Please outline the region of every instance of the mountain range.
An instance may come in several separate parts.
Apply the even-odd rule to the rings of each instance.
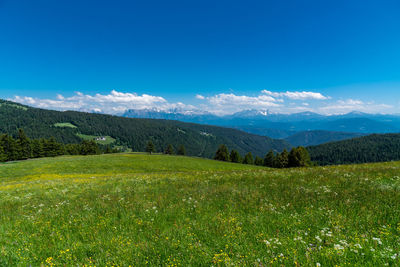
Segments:
[[[333,141],[337,141],[375,133],[395,133],[400,132],[400,115],[370,114],[354,111],[346,114],[336,115],[324,115],[311,112],[305,112],[290,114],[286,114],[272,113],[267,110],[247,110],[229,115],[219,116],[205,112],[203,113],[185,112],[177,110],[164,111],[155,109],[143,109],[141,110],[128,110],[121,116],[135,118],[148,118],[174,120],[235,128],[250,133],[269,137],[277,139],[284,139],[295,146],[302,145],[302,146],[315,145]]]
[[[379,133],[400,132],[400,115],[370,114],[354,111],[346,114],[338,115],[323,115],[311,112],[305,112],[290,114],[269,113],[269,111],[257,110],[247,110],[229,115],[219,116],[208,113],[191,113],[173,110],[165,111],[154,109],[131,110],[131,109],[120,115],[125,117],[142,118],[164,119],[207,124],[213,125],[226,126],[242,129],[249,132],[266,135],[275,138],[285,138],[296,132],[302,131],[319,130],[348,132],[365,133]]]

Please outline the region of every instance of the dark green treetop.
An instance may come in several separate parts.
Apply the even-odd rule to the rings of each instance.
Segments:
[[[229,161],[229,154],[228,149],[225,144],[221,144],[216,152],[215,156],[214,157],[215,160],[225,161]]]
[[[245,156],[243,162],[245,164],[254,164],[254,162],[253,157],[251,152],[248,152]]]

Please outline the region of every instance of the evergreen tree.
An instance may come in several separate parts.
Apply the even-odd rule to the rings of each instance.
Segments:
[[[106,146],[106,148],[104,152],[106,154],[108,154],[113,153],[113,152],[110,146],[108,146],[110,145]]]
[[[17,158],[20,160],[25,160],[32,157],[32,151],[31,142],[27,137],[22,129],[19,129],[18,131],[17,148]]]
[[[2,146],[7,157],[6,161],[10,161],[17,160],[18,156],[18,154],[16,142],[12,137],[7,134],[5,134],[1,136],[0,141],[0,145]]]
[[[241,161],[241,156],[238,151],[233,149],[232,151],[231,149],[230,157],[230,161],[236,163],[241,163],[242,159]]]
[[[170,144],[169,144],[166,149],[164,153],[166,154],[173,155],[174,153],[174,149],[172,145]]]
[[[216,153],[214,157],[215,160],[224,161],[229,161],[229,154],[228,149],[225,144],[221,144],[216,152]]]
[[[32,151],[32,157],[35,158],[39,158],[44,156],[43,146],[42,142],[38,139],[35,139],[31,141]]]
[[[293,148],[290,152],[288,158],[288,166],[291,167],[306,167],[311,165],[311,162],[310,157],[308,152],[304,147],[300,146],[301,147]]]
[[[271,149],[265,156],[263,165],[269,167],[274,167],[275,157],[275,155],[273,151]]]
[[[263,166],[263,162],[264,163],[262,158],[258,156],[257,155],[254,161],[254,164],[259,166]]]
[[[281,153],[277,156],[276,165],[275,167],[280,168],[284,168],[288,167],[288,158],[289,154],[285,148]]]
[[[84,140],[80,145],[80,154],[83,155],[93,155],[98,154],[98,150],[99,151],[97,143],[93,140]]]
[[[59,155],[63,155],[64,153],[62,145],[56,141],[57,140],[53,137],[51,137],[47,140],[43,140],[43,147],[44,155],[47,157],[54,157]]]
[[[180,145],[177,153],[179,155],[186,155],[186,150],[184,146],[185,145]]]
[[[2,146],[0,144],[0,162],[5,162],[7,159],[7,155],[6,155],[4,150]]]
[[[243,162],[243,164],[252,164],[254,163],[252,154],[253,153],[249,152],[245,155]]]
[[[148,141],[146,148],[146,152],[150,154],[153,154],[151,153],[155,152],[155,147],[152,141]]]
[[[65,153],[69,155],[79,155],[81,151],[81,146],[78,144],[69,144],[65,145]]]

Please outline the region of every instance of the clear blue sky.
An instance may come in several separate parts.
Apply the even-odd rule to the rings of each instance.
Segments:
[[[204,95],[209,103],[212,97],[222,93],[242,96],[257,97],[263,89],[275,92],[297,91],[318,92],[330,98],[330,105],[350,99],[393,106],[393,113],[400,100],[400,2],[379,0],[327,1],[250,1],[205,1],[138,1],[14,0],[0,0],[0,98],[12,98],[16,96],[27,96],[40,99],[56,99],[56,93],[71,98],[78,91],[91,96],[96,94],[109,95],[111,90],[126,93],[146,94],[163,97],[169,103],[199,104],[196,94]]]

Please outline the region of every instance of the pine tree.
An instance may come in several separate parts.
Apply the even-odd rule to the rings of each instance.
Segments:
[[[300,146],[301,147],[294,148],[293,147],[288,156],[288,166],[291,167],[306,167],[311,165],[311,162],[310,157],[308,152],[304,147]]]
[[[4,162],[7,161],[7,155],[6,155],[4,150],[2,146],[0,144],[0,162]]]
[[[19,160],[25,160],[32,157],[32,151],[31,142],[27,137],[22,129],[19,129],[18,131],[17,148],[18,153],[17,151],[18,156],[17,156]]]
[[[277,157],[276,166],[278,168],[284,168],[288,167],[288,158],[289,154],[285,148]]]
[[[18,157],[16,141],[10,136],[7,134],[5,134],[0,137],[0,145],[2,146],[7,157],[6,161],[10,161],[17,160]]]
[[[253,157],[251,152],[248,152],[245,156],[243,162],[243,164],[254,164]]]
[[[172,145],[170,144],[169,144],[166,149],[164,153],[166,154],[173,155],[174,153],[174,149]]]
[[[229,154],[228,149],[225,144],[221,144],[216,152],[216,153],[214,157],[215,160],[224,161],[229,161]]]
[[[81,146],[78,144],[69,144],[65,145],[65,153],[69,155],[78,155],[80,154]]]
[[[84,140],[80,145],[80,154],[83,155],[93,155],[98,154],[98,147],[97,143],[93,140]]]
[[[186,155],[186,150],[184,146],[185,145],[180,145],[180,146],[177,153],[179,155]]]
[[[264,165],[263,164],[263,159],[261,157],[257,156],[256,157],[254,161],[254,164],[260,166]]]
[[[41,141],[37,139],[33,139],[31,143],[32,149],[32,157],[35,158],[39,158],[44,156],[43,145]]]
[[[265,156],[263,165],[269,167],[274,167],[275,155],[273,151],[271,149]]]
[[[241,156],[237,150],[231,150],[230,157],[230,161],[235,163],[239,163],[243,160],[241,160]]]
[[[109,154],[112,153],[112,150],[110,146],[108,146],[110,145],[106,146],[106,148],[104,152],[105,154]]]
[[[152,141],[148,141],[146,148],[146,152],[150,154],[153,154],[151,153],[155,152],[155,148],[153,143]]]
[[[53,157],[64,154],[63,147],[62,145],[58,143],[54,137],[51,137],[47,140],[43,140],[43,147],[44,155],[47,157]]]

